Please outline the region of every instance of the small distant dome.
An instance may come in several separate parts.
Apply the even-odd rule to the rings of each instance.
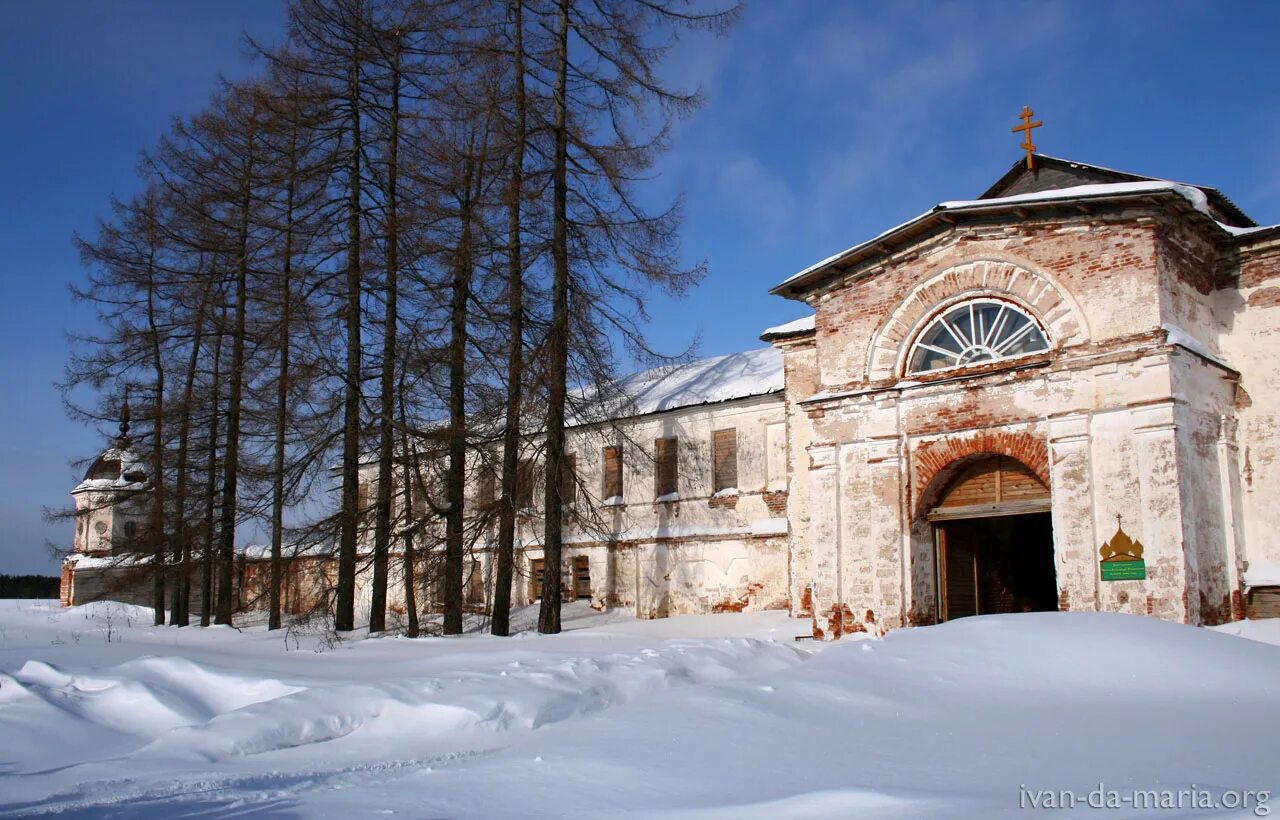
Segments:
[[[102,452],[89,468],[84,477],[86,481],[98,480],[121,481],[129,483],[145,483],[148,479],[148,472],[139,455],[131,449],[112,447]]]
[[[84,480],[118,480],[121,476],[121,460],[117,451],[109,450],[100,455],[92,464],[84,476]]]
[[[113,445],[104,450],[94,461],[85,474],[84,481],[110,481],[136,484],[148,482],[148,474],[145,464],[132,447],[129,435],[131,415],[126,387],[125,396],[120,415],[119,433],[114,440]]]

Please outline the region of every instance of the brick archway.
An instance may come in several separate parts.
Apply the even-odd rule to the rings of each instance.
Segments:
[[[1046,486],[1050,487],[1048,447],[1043,438],[1024,431],[982,431],[976,433],[953,435],[922,442],[912,452],[912,468],[913,508],[917,517],[924,516],[960,466],[979,456],[988,455],[1002,455],[1015,459],[1031,470]]]
[[[905,365],[906,348],[921,328],[939,309],[966,299],[987,296],[1010,301],[1037,318],[1047,332],[1050,343],[1055,349],[1089,341],[1089,331],[1083,312],[1069,293],[1047,274],[1010,261],[995,259],[980,259],[951,266],[920,283],[900,302],[870,341],[866,356],[868,377],[872,381],[890,378],[898,374]]]

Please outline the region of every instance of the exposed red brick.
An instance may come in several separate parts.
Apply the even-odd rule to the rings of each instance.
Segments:
[[[763,497],[771,517],[785,517],[787,510],[788,491],[767,491],[763,493]]]
[[[934,479],[946,468],[961,460],[980,455],[1002,455],[1016,459],[1034,472],[1047,487],[1050,483],[1048,448],[1044,439],[1024,432],[986,431],[954,435],[921,443],[912,454],[913,484],[916,502],[920,501],[926,490],[936,491],[940,488],[930,486]]]
[[[1254,291],[1248,296],[1247,303],[1249,307],[1261,307],[1263,308],[1280,306],[1280,287],[1263,287]]]
[[[712,604],[712,613],[743,612],[750,604],[753,597],[763,589],[763,583],[756,583],[748,584],[742,596],[737,599],[728,599]]]
[[[711,496],[708,500],[708,506],[713,509],[727,509],[731,510],[736,508],[739,496],[735,494],[721,496]]]

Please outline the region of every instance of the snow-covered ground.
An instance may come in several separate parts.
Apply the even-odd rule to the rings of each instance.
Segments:
[[[1183,807],[1136,810],[1129,801],[1110,811],[1114,817],[1246,817],[1270,810],[1270,792],[1280,788],[1280,649],[1277,623],[1259,622],[1222,628],[1256,640],[1129,616],[1055,613],[984,617],[893,633],[886,639],[819,644],[793,640],[806,626],[777,612],[642,620],[570,606],[564,635],[329,641],[317,634],[266,633],[262,628],[150,628],[150,610],[108,604],[59,611],[53,603],[0,601],[0,815],[366,817],[626,817],[703,818],[842,817],[1016,817],[1041,811],[1059,817],[1103,816],[1088,800],[1148,800]],[[1076,809],[1043,809],[1066,802],[1072,793]]]

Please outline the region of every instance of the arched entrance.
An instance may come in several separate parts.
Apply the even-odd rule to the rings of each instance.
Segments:
[[[958,465],[927,516],[934,533],[939,620],[949,620],[970,615],[1054,610],[1058,608],[1049,489],[1029,467],[1005,455],[982,455]]]

